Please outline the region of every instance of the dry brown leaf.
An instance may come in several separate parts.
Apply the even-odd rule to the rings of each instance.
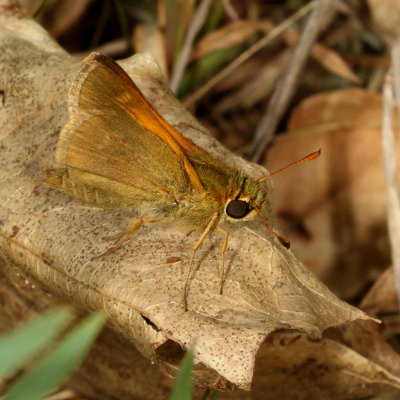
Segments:
[[[84,392],[102,392],[95,397],[131,398],[132,393],[148,390],[147,398],[161,398],[159,391],[169,387],[158,373],[153,376],[162,386],[149,389],[148,372],[127,371],[127,365],[146,364],[132,346],[132,342],[143,356],[157,363],[167,372],[175,371],[182,349],[196,338],[195,371],[196,383],[222,389],[236,387],[250,389],[256,353],[268,334],[278,329],[297,329],[317,338],[327,328],[367,316],[335,297],[287,250],[270,238],[244,227],[232,232],[226,259],[229,270],[223,295],[219,294],[219,251],[221,239],[217,234],[209,238],[199,252],[199,267],[190,289],[189,312],[184,312],[182,301],[185,274],[192,246],[197,237],[151,225],[144,227],[126,247],[106,258],[91,262],[91,257],[100,254],[110,246],[100,238],[120,232],[124,228],[126,213],[95,209],[79,203],[56,191],[41,185],[47,167],[54,165],[54,151],[60,129],[67,119],[67,90],[80,64],[57,46],[38,25],[26,19],[6,0],[0,0],[0,88],[4,94],[0,110],[0,221],[2,266],[0,327],[4,330],[27,314],[60,302],[69,302],[86,311],[104,308],[109,316],[109,325],[119,336],[109,334],[91,357],[101,363],[82,369],[75,378]],[[169,122],[215,156],[253,176],[263,175],[265,171],[234,156],[209,136],[197,122],[172,95],[163,82],[163,74],[150,56],[136,55],[121,63],[151,102]],[[182,260],[171,264],[171,257]]]
[[[384,38],[390,42],[392,42],[396,37],[400,35],[400,4],[398,0],[367,0],[367,4],[368,4],[373,23],[375,24],[375,28],[382,34]]]
[[[326,46],[320,43],[314,43],[311,49],[311,56],[323,67],[330,72],[342,77],[354,83],[358,84],[362,83],[360,79],[351,69],[346,62],[337,52]],[[292,46],[297,44],[300,36],[298,32],[292,30],[286,32],[283,36],[286,41]]]
[[[340,297],[349,298],[359,295],[362,290],[373,281],[390,262],[387,236],[385,203],[386,189],[381,160],[381,96],[361,89],[348,89],[315,95],[302,102],[292,115],[288,133],[279,137],[268,156],[267,167],[273,170],[317,149],[322,148],[322,156],[316,161],[288,170],[275,178],[276,188],[275,194],[276,208],[281,226],[286,226],[285,231],[300,259],[317,272]]]
[[[207,55],[214,51],[219,50],[227,49],[244,42],[254,34],[259,31],[265,31],[271,28],[271,24],[267,22],[254,22],[243,20],[238,20],[224,25],[219,29],[212,32],[200,39],[193,50],[191,57],[191,62]]]
[[[400,376],[400,355],[385,339],[385,337],[382,333],[384,327],[378,325],[369,321],[356,321],[355,323],[346,325],[333,329],[327,331],[326,336],[329,337],[332,333],[332,338],[345,345],[364,357],[383,368],[388,372],[398,377]]]
[[[134,48],[136,53],[150,53],[154,58],[158,64],[165,75],[168,76],[167,57],[165,51],[165,45],[163,37],[161,32],[159,28],[154,24],[137,24],[134,30],[132,40]]]
[[[267,342],[260,350],[258,362],[263,366],[259,369],[256,365],[254,384],[254,391],[260,394],[256,399],[266,399],[261,394],[268,394],[268,399],[325,400],[329,399],[342,400],[362,398],[395,391],[399,394],[400,379],[376,363],[337,341],[326,338],[320,341],[312,341],[303,334],[294,334],[278,333],[273,335],[271,342]]]
[[[384,271],[367,293],[360,304],[360,308],[366,311],[371,315],[377,316],[381,314],[385,314],[398,313],[399,309],[397,292],[395,286],[395,280],[393,266]]]
[[[292,55],[292,51],[287,49],[263,64],[264,65],[253,66],[251,75],[247,74],[242,76],[243,78],[242,85],[225,98],[218,102],[217,106],[215,108],[217,112],[221,113],[229,111],[235,108],[249,109],[257,103],[268,96],[272,91],[277,81],[284,71]],[[244,72],[239,69],[236,74],[240,74]]]
[[[74,6],[71,6],[71,2],[68,0],[58,0],[51,5],[51,7],[47,7],[45,15],[41,16],[41,18],[45,23],[52,37],[59,38],[74,25],[94,1],[95,0],[81,0],[74,2]]]
[[[261,347],[258,354],[253,382],[253,391],[249,393],[240,392],[240,397],[235,393],[222,397],[229,399],[252,400],[274,399],[317,400],[343,400],[363,398],[390,393],[395,393],[399,395],[400,356],[384,339],[381,333],[381,327],[374,323],[366,321],[358,321],[337,328],[333,328],[326,331],[322,340],[310,340],[305,334],[282,332],[274,333]]]

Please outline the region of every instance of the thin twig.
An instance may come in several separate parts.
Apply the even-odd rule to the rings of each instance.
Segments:
[[[194,41],[198,33],[204,24],[206,20],[208,13],[209,8],[211,4],[211,0],[202,0],[202,1],[195,11],[190,25],[187,34],[186,38],[181,51],[179,57],[171,77],[170,83],[170,87],[173,92],[176,93],[182,78],[185,71],[186,66],[188,62]]]
[[[400,117],[400,37],[398,37],[396,41],[394,43],[392,51],[392,60],[391,60],[393,68],[394,84],[394,90],[398,114]]]
[[[388,73],[386,77],[383,92],[383,111],[382,140],[384,167],[387,187],[387,213],[389,236],[391,247],[392,262],[394,267],[395,283],[398,299],[400,299],[400,195],[398,185],[397,163],[396,156],[396,147],[393,128],[393,88],[395,88],[397,104],[399,111],[400,97],[400,92],[398,91],[400,79],[399,56],[400,58],[400,42],[398,39],[394,45],[392,53],[392,68]]]
[[[276,86],[264,116],[261,120],[256,131],[250,150],[250,156],[251,160],[257,162],[260,158],[265,148],[271,141],[280,121],[286,110],[288,105],[292,98],[296,88],[303,67],[309,56],[310,50],[316,39],[321,28],[321,20],[331,5],[331,0],[319,0],[310,17],[305,27],[298,44],[288,65],[286,72]]]
[[[230,0],[222,0],[223,6],[226,13],[232,21],[236,21],[239,20],[239,17],[235,9],[232,5]]]
[[[203,86],[186,99],[185,99],[184,103],[188,108],[196,102],[217,84],[253,55],[289,28],[292,24],[300,19],[314,8],[318,0],[313,0],[307,4],[280,24],[274,28],[264,37],[255,43],[232,62],[218,73]]]

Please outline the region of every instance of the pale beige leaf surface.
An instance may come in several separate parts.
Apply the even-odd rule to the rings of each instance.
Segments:
[[[69,56],[47,37],[46,33],[5,0],[0,0],[0,86],[3,96],[0,112],[1,139],[0,146],[0,249],[2,257],[0,292],[12,299],[11,289],[16,292],[11,307],[1,301],[1,308],[7,308],[1,319],[1,330],[9,329],[6,325],[23,318],[25,309],[39,310],[61,301],[69,302],[86,311],[104,308],[109,315],[109,326],[118,333],[119,352],[101,363],[109,366],[118,360],[125,360],[132,351],[128,343],[133,343],[143,356],[157,363],[168,373],[177,368],[179,349],[196,340],[196,379],[203,385],[221,388],[250,388],[256,354],[268,335],[278,329],[298,329],[317,339],[325,329],[368,316],[338,299],[297,260],[294,255],[268,236],[258,234],[244,227],[232,232],[225,261],[229,269],[223,296],[219,294],[219,266],[221,237],[213,235],[203,245],[197,256],[198,269],[188,294],[189,312],[184,312],[182,300],[185,274],[192,247],[198,236],[194,233],[188,236],[177,231],[149,225],[140,230],[130,243],[109,257],[92,261],[92,257],[100,254],[111,245],[101,239],[124,230],[127,214],[87,207],[54,190],[41,185],[47,168],[54,165],[54,153],[59,131],[67,119],[67,90],[79,67],[79,62]],[[121,63],[151,102],[170,123],[212,154],[253,176],[262,176],[266,171],[232,155],[208,135],[166,88],[161,71],[151,57],[139,54]],[[125,368],[113,368],[112,382],[105,381],[100,368],[94,366],[81,380],[92,382],[105,398],[116,390],[119,399],[128,398],[133,382]],[[169,343],[174,350],[166,358],[163,351]],[[23,297],[24,307],[19,303],[19,296]],[[157,398],[157,392],[147,398]]]

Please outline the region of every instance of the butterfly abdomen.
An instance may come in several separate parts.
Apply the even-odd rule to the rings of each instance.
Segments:
[[[48,177],[45,182],[47,186],[55,187],[62,190],[67,194],[83,202],[99,206],[102,206],[101,196],[100,196],[97,190],[92,190],[84,185],[75,182],[70,178],[68,170],[65,168],[56,168],[48,170]]]
[[[108,193],[103,193],[102,190],[84,183],[82,183],[77,180],[71,178],[69,171],[65,168],[54,168],[47,170],[48,176],[44,183],[47,186],[54,187],[60,189],[71,196],[82,202],[103,208],[123,208],[128,207],[128,204],[122,203],[118,201]]]

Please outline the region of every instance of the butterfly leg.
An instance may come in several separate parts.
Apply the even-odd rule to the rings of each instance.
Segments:
[[[198,240],[193,247],[192,254],[188,270],[186,277],[184,289],[184,305],[185,311],[188,311],[188,305],[187,300],[189,292],[189,284],[194,262],[195,255],[198,249],[202,244],[212,229],[214,227],[218,217],[218,213],[215,213],[211,218],[202,234]]]
[[[130,228],[127,231],[114,236],[105,238],[105,240],[119,240],[116,244],[105,252],[99,255],[92,258],[92,260],[98,259],[113,253],[120,248],[131,239],[134,234],[139,230],[143,223],[148,222],[154,221],[154,218],[141,218],[134,221]]]
[[[290,241],[276,232],[272,230],[269,226],[268,222],[265,218],[261,213],[257,211],[257,213],[260,218],[263,222],[265,227],[268,231],[271,234],[276,237],[283,246],[287,249],[291,248],[290,247]]]
[[[225,280],[225,267],[224,269],[225,263],[225,254],[227,249],[229,234],[227,231],[220,227],[219,226],[219,230],[224,236],[224,241],[221,248],[221,278],[220,282],[221,282],[220,290],[220,294],[223,294],[223,288]]]
[[[139,218],[141,219],[134,220],[134,221],[128,231],[125,231],[112,236],[103,237],[102,240],[109,241],[124,240],[122,239],[128,235],[129,235],[128,239],[123,242],[118,248],[122,246],[127,240],[129,240],[132,235],[135,234],[144,222],[151,222],[155,220],[156,219],[150,218]]]

